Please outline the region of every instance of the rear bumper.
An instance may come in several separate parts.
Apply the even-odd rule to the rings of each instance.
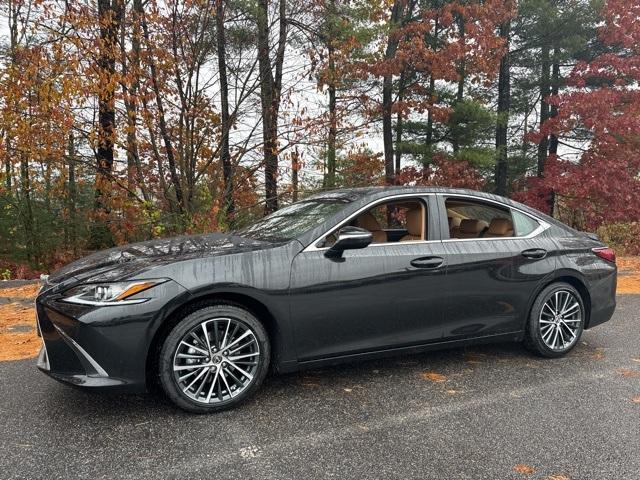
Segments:
[[[587,330],[610,320],[615,310],[616,306],[617,270],[616,266],[603,260],[596,274],[591,277],[589,283],[589,292],[591,299],[591,306],[590,310],[589,321],[586,326]]]
[[[51,378],[72,386],[98,390],[141,392],[146,391],[146,370],[148,353],[153,337],[171,309],[171,305],[187,291],[171,281],[159,286],[155,297],[143,303],[124,306],[95,307],[71,304],[60,301],[59,296],[39,296],[36,302],[38,329],[42,337],[43,345],[37,361],[37,367]]]

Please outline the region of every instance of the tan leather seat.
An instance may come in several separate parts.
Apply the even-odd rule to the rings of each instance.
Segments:
[[[423,223],[424,217],[423,213],[422,208],[410,209],[412,210],[407,211],[406,217],[406,221],[407,235],[403,236],[400,240],[401,242],[408,241],[414,241],[423,239]]]
[[[488,224],[484,221],[479,220],[475,219],[463,219],[460,224],[459,230],[456,237],[461,239],[468,238],[478,238],[484,229],[488,227]]]
[[[493,218],[490,223],[487,231],[484,237],[512,237],[514,233],[513,225],[511,221],[505,218]]]
[[[450,238],[455,238],[459,230],[461,219],[458,217],[448,217],[448,222],[449,228]]]
[[[387,236],[386,232],[382,230],[380,224],[371,212],[366,212],[357,217],[356,222],[356,226],[367,230],[372,233],[374,243],[383,243],[387,242]]]

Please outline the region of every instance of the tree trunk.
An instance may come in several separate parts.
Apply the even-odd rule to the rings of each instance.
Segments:
[[[458,79],[455,104],[460,103],[464,100],[464,90],[466,78],[466,68],[465,55],[464,53],[458,63]],[[465,27],[465,21],[463,15],[457,15],[457,21],[460,38],[460,40],[464,45],[466,36]],[[457,138],[453,138],[452,145],[453,152],[457,153],[460,149]]]
[[[327,144],[327,173],[325,185],[326,188],[335,188],[336,164],[336,148],[337,126],[336,101],[335,71],[334,56],[334,49],[330,44],[328,53],[329,57],[329,69],[330,73],[329,88],[329,128]]]
[[[552,69],[551,90],[551,95],[558,95],[560,84],[560,67],[559,52],[557,48],[554,48]],[[551,135],[549,142],[549,155],[557,155],[559,141],[557,135]],[[558,109],[557,105],[552,105],[550,109],[550,118],[555,118],[558,114]]]
[[[433,115],[432,111],[433,101],[435,94],[435,79],[433,73],[430,73],[428,90],[429,96],[429,107],[427,114],[426,139],[426,144],[429,148],[430,153],[433,142]],[[437,16],[434,21],[433,45],[432,48],[436,50],[439,36],[439,20]]]
[[[226,41],[224,27],[224,0],[216,0],[216,28],[217,50],[220,85],[221,107],[221,127],[222,133],[220,155],[223,173],[224,186],[223,199],[224,216],[230,225],[233,223],[233,216],[235,208],[233,197],[233,170],[231,161],[230,146],[230,138],[231,120],[229,110],[227,69],[226,62]]]
[[[299,153],[297,147],[292,154],[291,161],[292,159],[292,201],[294,202],[298,201],[299,191],[299,181],[298,177],[299,165]]]
[[[397,112],[396,119],[396,129],[395,152],[395,175],[399,172],[401,168],[402,150],[401,146],[403,131],[403,113],[401,109]],[[400,76],[398,87],[398,101],[402,102],[404,98],[405,85],[406,79],[406,73],[403,71]]]
[[[429,108],[427,115],[426,139],[426,143],[430,148],[433,143],[433,117],[432,108]],[[433,75],[431,73],[429,83],[429,95],[432,100],[435,93],[435,80]]]
[[[100,42],[99,55],[97,63],[99,75],[98,96],[98,119],[99,127],[96,154],[96,169],[94,211],[97,215],[97,223],[92,224],[90,239],[90,248],[101,248],[113,245],[113,239],[105,220],[109,213],[109,203],[107,198],[110,191],[109,184],[111,180],[114,158],[115,118],[115,86],[111,80],[115,74],[116,54],[119,26],[122,16],[122,5],[121,0],[98,0],[98,18],[100,26]]]
[[[184,196],[181,182],[177,172],[175,154],[169,131],[167,126],[162,93],[158,81],[157,68],[152,56],[149,56],[149,66],[153,90],[155,95],[156,104],[158,111],[158,120],[160,131],[165,147],[171,182],[174,188],[175,192],[178,213],[181,217],[189,210],[184,201]],[[150,40],[149,29],[144,14],[141,19],[141,23],[144,37],[148,47],[150,44]],[[180,220],[184,222],[184,217]]]
[[[549,46],[546,42],[542,47],[541,56],[540,96],[541,97],[540,112],[540,126],[542,127],[549,117],[549,105],[547,102],[550,91],[550,79],[549,75],[550,61],[550,50]],[[548,154],[549,139],[545,134],[538,144],[537,163],[537,173],[538,177],[543,177],[545,165]]]
[[[76,213],[77,195],[76,177],[75,166],[76,162],[75,141],[73,131],[70,131],[68,138],[68,193],[67,206],[69,219],[68,226],[68,241],[67,245],[71,247],[74,253],[77,252],[77,211]]]
[[[143,12],[142,0],[133,0],[131,51],[131,59],[129,63],[126,52],[125,34],[127,26],[123,18],[121,28],[121,41],[124,103],[127,116],[127,145],[126,149],[127,161],[127,184],[131,196],[135,198],[135,191],[139,189],[145,201],[150,199],[142,174],[138,148],[137,130],[138,114],[138,99],[140,86],[141,64],[141,33],[140,22]]]
[[[5,136],[5,143],[7,154],[5,162],[5,186],[7,193],[11,193],[12,185],[12,167],[10,151],[10,144],[9,146],[10,138],[8,132]]]
[[[393,136],[392,113],[393,109],[393,78],[392,74],[387,74],[383,76],[383,92],[382,114],[384,153],[385,167],[385,183],[392,186],[395,182],[394,159]],[[398,45],[398,39],[394,36],[397,29],[401,24],[404,4],[404,0],[395,0],[392,9],[391,16],[389,22],[389,36],[384,58],[388,61],[394,58]]]
[[[278,157],[278,131],[277,126],[282,76],[282,71],[287,32],[285,0],[279,0],[279,32],[278,45],[276,54],[275,75],[272,70],[270,55],[269,30],[269,0],[259,0],[256,20],[257,28],[258,57],[262,113],[265,184],[265,215],[278,210],[277,183]]]
[[[495,169],[495,191],[497,195],[507,195],[508,169],[508,129],[510,106],[510,56],[509,52],[510,30],[511,26],[509,20],[500,25],[499,33],[505,42],[506,53],[501,60],[499,69],[498,92],[497,118],[496,127],[496,153],[497,157]]]
[[[464,52],[462,57],[459,61],[458,68],[458,77],[456,97],[456,102],[462,102],[464,98],[464,89],[466,78],[466,68],[465,55]],[[459,15],[457,20],[460,38],[461,43],[464,45],[466,40],[465,24],[465,20],[463,16]]]

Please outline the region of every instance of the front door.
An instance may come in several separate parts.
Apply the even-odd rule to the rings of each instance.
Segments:
[[[442,338],[442,325],[446,299],[442,287],[446,269],[443,246],[440,240],[435,196],[403,195],[399,198],[386,199],[374,203],[345,222],[370,230],[374,235],[374,242],[362,250],[346,250],[340,259],[326,258],[324,250],[312,248],[299,254],[293,261],[291,279],[291,316],[295,334],[299,361],[353,354],[427,343]]]
[[[291,316],[299,362],[381,349],[397,342],[397,329],[386,283],[388,268],[385,249],[371,245],[365,249],[344,251],[342,258],[336,259],[326,258],[324,250],[306,251],[297,255],[292,263],[290,298]]]

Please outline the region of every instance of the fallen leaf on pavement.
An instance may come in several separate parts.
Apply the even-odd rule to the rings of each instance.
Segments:
[[[421,374],[421,378],[425,380],[428,380],[434,382],[444,382],[448,379],[447,378],[446,376],[435,372],[425,372]]]
[[[571,480],[570,477],[562,474],[556,474],[554,475],[549,476],[544,480]]]
[[[513,470],[517,473],[528,475],[532,475],[536,470],[532,467],[528,465],[524,464],[519,464],[514,466]]]
[[[638,396],[636,396],[632,398],[632,402],[636,404],[640,404],[640,395]]]
[[[633,370],[629,369],[619,369],[618,368],[617,373],[626,378],[640,378],[640,371]]]
[[[639,363],[640,363],[640,358],[632,358],[632,361]]]
[[[605,357],[604,350],[599,348],[592,354],[592,358],[597,360],[601,360]]]

